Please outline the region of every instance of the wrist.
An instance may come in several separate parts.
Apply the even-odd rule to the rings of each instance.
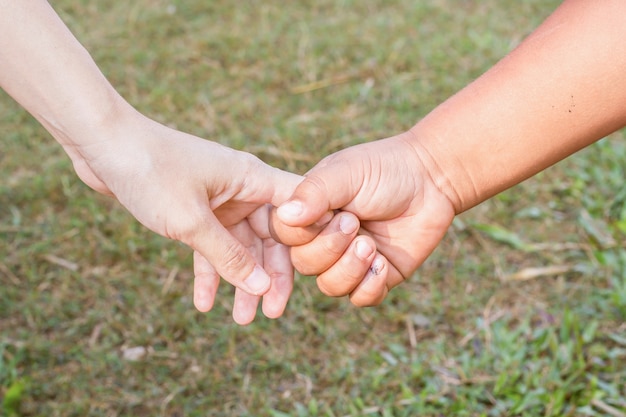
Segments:
[[[465,170],[461,161],[452,162],[457,159],[440,138],[425,129],[419,124],[410,129],[403,135],[414,150],[427,175],[438,190],[447,198],[454,210],[455,215],[465,211],[482,201],[469,175]]]
[[[62,146],[69,157],[77,174],[88,186],[103,194],[115,194],[115,186],[111,182],[112,173],[127,176],[135,175],[129,169],[137,171],[145,167],[148,156],[147,147],[147,138],[140,134],[149,124],[148,119],[119,97],[119,100],[112,101],[100,111],[94,112],[85,112],[65,118],[61,124],[46,128]]]
[[[71,103],[36,116],[52,136],[64,147],[83,148],[99,141],[99,137],[103,135],[110,137],[106,132],[111,131],[135,112],[133,108],[111,87],[107,86],[90,97]]]

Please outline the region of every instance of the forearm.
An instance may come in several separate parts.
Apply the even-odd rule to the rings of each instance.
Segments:
[[[126,108],[124,102],[107,81],[83,46],[75,38],[46,1],[42,0],[0,0],[0,86],[6,91],[39,121],[62,145],[72,147],[90,139],[85,133],[100,127],[109,120],[113,120],[121,106]]]
[[[412,129],[412,143],[439,186],[452,202],[458,214],[540,171],[608,134],[626,125],[626,3],[622,0],[568,0],[515,50],[481,77],[438,107]]]

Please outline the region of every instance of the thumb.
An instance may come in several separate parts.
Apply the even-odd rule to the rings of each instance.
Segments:
[[[278,207],[277,214],[278,218],[288,226],[296,227],[303,227],[311,225],[317,222],[330,211],[344,207],[353,200],[358,191],[358,187],[353,187],[354,182],[346,165],[330,163],[320,167],[316,167],[307,174],[305,178],[296,188],[289,200]]]
[[[297,187],[305,177],[293,173],[276,168],[271,167],[271,172],[269,176],[264,179],[264,182],[271,185],[272,189],[269,203],[276,207],[282,204],[293,194]]]
[[[269,289],[271,284],[269,275],[264,270],[256,261],[253,255],[240,240],[239,240],[213,216],[210,217],[204,227],[197,229],[190,243],[191,247],[205,257],[221,277],[236,287],[252,295],[264,295]]]

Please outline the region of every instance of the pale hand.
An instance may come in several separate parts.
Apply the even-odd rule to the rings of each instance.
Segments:
[[[194,249],[194,303],[201,312],[212,308],[221,276],[236,287],[233,315],[236,322],[245,325],[254,319],[260,296],[263,296],[263,313],[269,317],[279,317],[283,312],[293,286],[293,268],[289,259],[289,250],[270,236],[268,225],[269,203],[276,205],[286,200],[300,181],[301,177],[268,166],[252,155],[231,149],[164,126],[136,113],[122,115],[107,132],[91,132],[88,146],[64,146],[73,161],[76,172],[85,183],[99,192],[114,196],[139,221],[151,230],[165,237],[181,241]]]

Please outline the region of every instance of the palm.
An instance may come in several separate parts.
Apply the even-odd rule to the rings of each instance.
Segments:
[[[442,239],[453,218],[453,212],[446,206],[446,202],[431,200],[425,200],[420,207],[411,207],[406,212],[394,219],[366,221],[362,222],[362,230],[374,239],[378,252],[385,256],[396,271],[390,271],[387,281],[387,287],[392,288],[411,275],[426,259]]]

